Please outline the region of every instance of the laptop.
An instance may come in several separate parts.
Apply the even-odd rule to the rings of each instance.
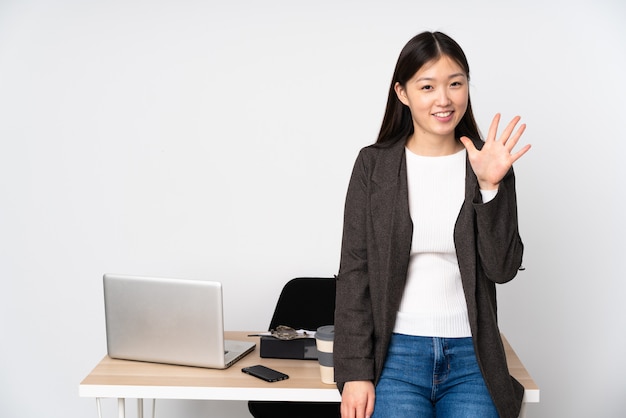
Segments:
[[[103,276],[107,348],[108,354],[111,358],[221,369],[227,368],[255,349],[255,342],[224,340],[222,287],[221,282],[106,274]]]

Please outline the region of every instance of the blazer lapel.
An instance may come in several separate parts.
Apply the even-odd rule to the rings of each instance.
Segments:
[[[401,301],[406,281],[412,239],[413,227],[409,211],[407,174],[404,141],[400,141],[390,147],[387,152],[381,152],[372,175],[372,186],[371,201],[372,219],[382,220],[373,224],[381,264],[381,271],[384,277],[379,278],[387,282],[386,291],[387,300],[385,324],[392,327]]]
[[[475,226],[475,215],[473,206],[475,197],[478,192],[478,183],[468,158],[466,162],[465,198],[455,225],[454,236],[455,246],[466,300],[470,325],[473,330],[477,330],[477,313],[476,300],[474,296],[476,289],[476,257]],[[479,144],[474,141],[477,147],[482,147],[482,140]]]

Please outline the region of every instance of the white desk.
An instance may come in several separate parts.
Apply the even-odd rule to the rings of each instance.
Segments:
[[[259,338],[246,336],[255,332],[226,332],[226,339],[256,340],[257,346],[255,350],[226,370],[219,370],[119,360],[104,357],[92,371],[79,385],[79,396],[98,398],[118,398],[118,412],[120,418],[124,418],[125,398],[138,399],[140,415],[143,411],[143,399],[233,400],[337,402],[341,400],[336,386],[322,383],[320,379],[319,364],[315,361],[259,358]],[[504,341],[510,373],[525,387],[524,403],[539,402],[539,389],[528,373],[519,359],[506,340]],[[268,383],[241,372],[241,368],[255,364],[262,364],[288,374],[290,378],[281,382]]]

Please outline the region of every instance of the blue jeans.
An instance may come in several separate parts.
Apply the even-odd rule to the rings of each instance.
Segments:
[[[380,380],[376,387],[375,410],[371,418],[498,418],[498,414],[485,384],[477,362],[471,338],[443,338],[423,337],[393,334]]]

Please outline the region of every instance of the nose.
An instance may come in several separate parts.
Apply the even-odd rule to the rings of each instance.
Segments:
[[[444,88],[441,89],[440,88],[436,99],[437,100],[436,104],[442,106],[446,106],[450,104],[451,102],[448,89]]]

